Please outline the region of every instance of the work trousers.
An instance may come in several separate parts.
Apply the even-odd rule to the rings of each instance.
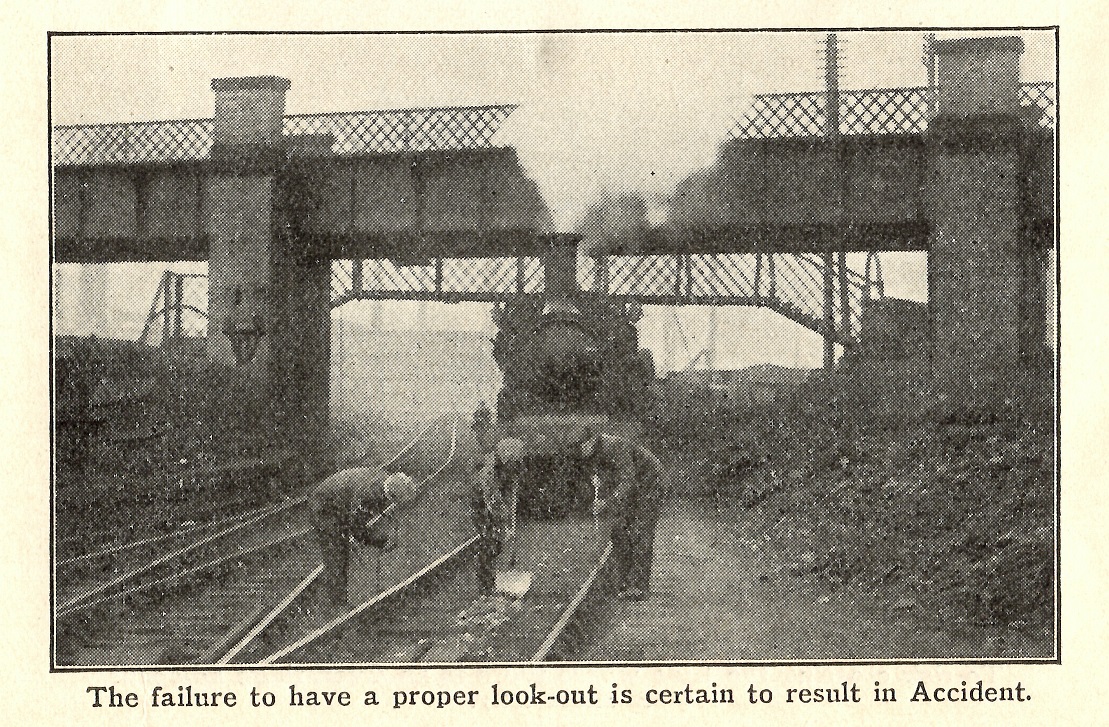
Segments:
[[[661,507],[657,492],[638,486],[629,496],[625,508],[617,517],[612,529],[613,558],[617,582],[621,590],[635,588],[645,592],[649,591],[655,533]]]
[[[495,572],[494,565],[503,548],[502,534],[493,528],[480,530],[475,559],[475,564],[479,594],[486,595],[492,593],[495,583]]]
[[[476,544],[475,559],[476,576],[479,593],[485,595],[492,592],[495,582],[494,564],[503,547],[505,529],[503,519],[497,511],[500,501],[498,497],[493,495],[490,488],[492,484],[481,479],[479,474],[474,487],[471,492],[471,515],[478,539]]]
[[[475,556],[475,566],[479,595],[491,594],[495,585],[495,562],[503,549],[507,531],[513,520],[511,509],[511,492],[520,486],[521,468],[519,464],[505,464],[497,463],[491,468],[482,467],[474,476],[474,485],[471,491],[471,514],[478,538]]]
[[[314,510],[314,524],[324,566],[323,579],[326,592],[333,605],[346,603],[349,580],[349,572],[352,548],[355,542],[362,545],[381,548],[389,542],[384,526],[379,525],[369,528],[364,521],[366,513],[361,513],[354,519],[348,509],[335,502],[325,502]]]

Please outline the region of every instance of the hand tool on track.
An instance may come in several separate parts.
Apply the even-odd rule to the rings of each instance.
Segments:
[[[511,543],[505,543],[510,553],[508,570],[498,570],[495,574],[494,586],[496,591],[517,599],[522,598],[531,587],[533,579],[533,573],[528,571],[516,570],[516,565],[519,547],[519,534],[517,526],[518,492],[519,486],[515,485],[510,500],[510,524],[508,529],[507,538]]]

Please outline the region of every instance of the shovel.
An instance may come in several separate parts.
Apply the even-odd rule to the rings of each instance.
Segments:
[[[511,543],[509,547],[509,569],[496,571],[494,587],[496,591],[518,600],[522,598],[529,590],[533,580],[533,574],[528,571],[515,570],[519,543],[519,536],[517,526],[518,485],[512,491],[510,506],[510,524],[509,528]]]

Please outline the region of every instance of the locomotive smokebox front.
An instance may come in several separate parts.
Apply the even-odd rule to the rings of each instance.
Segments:
[[[494,312],[499,333],[494,340],[494,357],[503,372],[503,385],[497,400],[501,431],[526,442],[525,475],[519,505],[522,518],[562,517],[574,511],[587,510],[594,495],[592,485],[583,469],[579,445],[586,432],[608,431],[614,419],[627,420],[639,409],[648,378],[653,379],[653,367],[642,367],[634,317],[627,304],[598,291],[581,291],[577,281],[577,239],[565,236],[554,239],[544,256],[545,292],[514,297]],[[633,378],[637,385],[625,385]]]
[[[549,301],[530,341],[531,356],[534,364],[531,388],[551,409],[562,411],[592,409],[598,407],[598,392],[601,376],[598,337],[583,321],[580,310],[568,299]]]

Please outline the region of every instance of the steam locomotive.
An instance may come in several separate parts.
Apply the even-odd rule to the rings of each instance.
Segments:
[[[587,507],[595,493],[582,472],[576,444],[584,438],[586,430],[634,433],[648,407],[656,371],[649,351],[640,347],[636,325],[642,314],[639,305],[601,293],[582,290],[576,281],[576,242],[555,247],[545,260],[546,285],[544,294],[521,296],[497,307],[493,315],[498,328],[492,355],[503,373],[503,385],[498,397],[499,430],[528,443],[519,507],[520,517],[558,518]]]

